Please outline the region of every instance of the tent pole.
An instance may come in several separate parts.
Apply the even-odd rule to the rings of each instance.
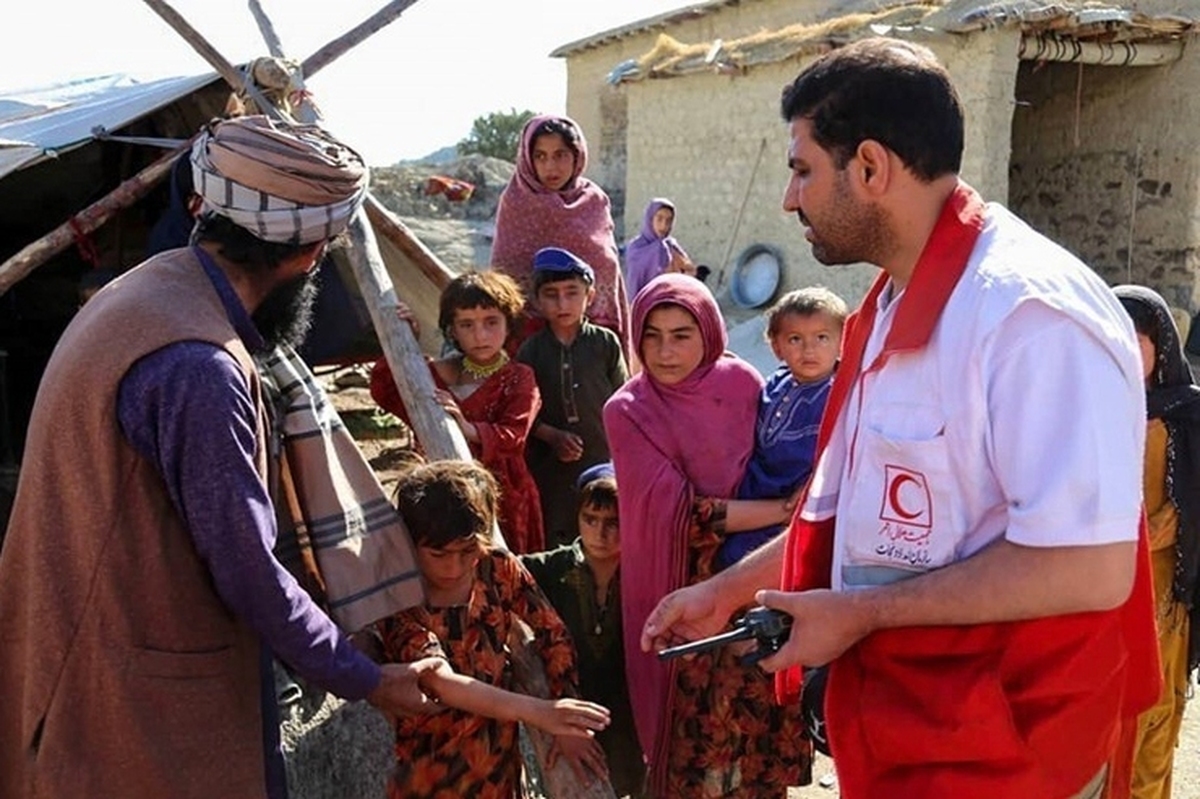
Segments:
[[[341,36],[333,40],[302,61],[301,72],[306,79],[310,78],[327,65],[364,40],[396,19],[417,0],[393,0],[369,18]]]
[[[443,290],[455,276],[436,255],[421,242],[404,223],[372,195],[368,194],[364,206],[368,219],[377,232],[395,246],[407,257],[415,263],[422,272],[439,291]]]
[[[248,0],[248,5],[271,55],[277,58],[284,58],[284,51],[280,40],[269,17],[258,0]]]
[[[177,157],[189,149],[191,142],[168,153],[119,185],[107,195],[71,217],[65,222],[25,247],[0,265],[0,296],[16,283],[54,256],[70,247],[76,240],[76,230],[89,234],[103,225],[117,212],[128,207],[143,197],[167,175]]]
[[[383,262],[366,212],[361,209],[354,215],[347,231],[350,246],[342,250],[352,268],[401,396],[408,411],[414,432],[430,460],[470,460],[472,455],[460,429],[434,399],[435,385],[429,368],[410,327],[396,316],[397,295]]]
[[[226,59],[194,28],[172,7],[164,0],[142,0],[187,42],[191,45],[196,52],[209,63],[235,92],[244,92],[254,100],[263,113],[276,118],[283,118],[281,112],[265,98],[251,79],[246,76]]]

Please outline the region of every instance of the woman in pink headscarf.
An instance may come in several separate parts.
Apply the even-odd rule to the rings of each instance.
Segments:
[[[595,274],[595,297],[587,308],[590,321],[615,331],[626,349],[628,345],[628,299],[620,270],[609,198],[599,186],[582,176],[588,162],[586,141],[577,123],[567,117],[543,115],[532,118],[523,129],[516,170],[501,196],[497,212],[495,236],[491,256],[491,267],[512,277],[529,293],[533,255],[541,248],[555,246],[572,252],[591,266]]]
[[[638,735],[649,762],[654,799],[685,796],[785,797],[787,785],[807,784],[811,775],[811,746],[803,730],[798,707],[776,707],[771,678],[755,666],[741,666],[731,648],[665,664],[640,649],[639,636],[646,618],[660,598],[675,589],[710,577],[723,534],[787,520],[790,504],[776,500],[732,500],[752,450],[761,378],[748,363],[725,351],[727,340],[723,321],[710,291],[694,277],[668,273],[652,280],[636,297],[632,311],[632,334],[644,368],[608,401],[603,415],[619,487],[622,604],[627,676]]]

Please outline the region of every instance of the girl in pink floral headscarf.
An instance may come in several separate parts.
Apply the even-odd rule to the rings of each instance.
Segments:
[[[599,186],[582,176],[587,164],[587,145],[579,125],[567,117],[545,115],[532,118],[523,129],[516,171],[504,191],[499,204],[490,266],[516,279],[528,293],[534,252],[549,245],[571,251],[591,266],[595,273],[595,297],[588,308],[590,320],[617,333],[627,351],[628,347],[628,302],[624,282],[620,271],[609,198]]]
[[[654,278],[635,296],[631,327],[643,370],[608,399],[603,417],[619,488],[621,597],[627,678],[638,736],[650,768],[650,799],[705,796],[745,799],[785,796],[787,786],[806,784],[811,778],[811,745],[803,730],[798,704],[776,706],[772,678],[756,666],[740,665],[732,648],[665,663],[640,650],[640,633],[649,613],[663,596],[678,588],[707,579],[715,571],[715,556],[727,533],[787,521],[791,506],[778,500],[733,500],[752,450],[762,379],[748,363],[727,352],[727,333],[717,303],[706,286],[691,276],[669,273]]]

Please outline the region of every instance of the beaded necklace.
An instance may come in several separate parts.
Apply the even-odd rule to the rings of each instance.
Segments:
[[[464,355],[462,361],[462,371],[473,379],[473,381],[483,381],[500,371],[509,362],[509,355],[501,349],[495,362],[491,364],[479,364]]]

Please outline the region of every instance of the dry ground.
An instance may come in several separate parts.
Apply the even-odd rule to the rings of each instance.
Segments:
[[[348,370],[340,370],[326,379],[326,385],[335,404],[390,495],[400,467],[405,463],[404,453],[408,450],[407,430],[394,421],[373,416],[376,408],[366,388],[355,386],[340,388],[333,384],[335,377],[346,375]],[[1194,702],[1185,715],[1179,746],[1176,752],[1173,796],[1177,799],[1200,799],[1200,716]],[[839,795],[830,759],[818,754],[815,765],[812,785],[790,791],[788,799],[836,799]]]

